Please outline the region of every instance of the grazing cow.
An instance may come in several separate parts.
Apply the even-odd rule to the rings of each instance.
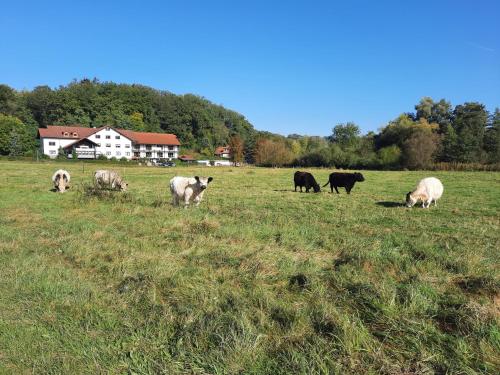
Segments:
[[[332,194],[334,188],[338,195],[339,194],[338,187],[344,187],[347,193],[350,194],[350,192],[354,186],[356,182],[363,182],[365,177],[360,173],[342,173],[334,172],[329,175],[329,180],[323,187],[328,186],[326,185],[330,184],[331,192]]]
[[[65,170],[60,169],[56,171],[52,177],[52,181],[54,185],[55,189],[61,193],[62,193],[66,192],[64,191],[69,188],[70,176],[69,172]]]
[[[298,185],[300,188],[300,192],[302,192],[302,187],[306,187],[306,193],[308,193],[311,187],[313,188],[315,193],[321,192],[320,191],[320,187],[311,173],[299,171],[295,172],[294,176],[295,192]]]
[[[406,206],[411,207],[416,204],[419,200],[422,201],[422,207],[428,209],[433,200],[437,207],[437,200],[441,198],[444,189],[442,184],[440,180],[434,177],[429,177],[421,180],[418,184],[415,190],[407,193],[406,198]]]
[[[114,171],[104,170],[97,170],[94,174],[94,181],[96,186],[101,189],[107,188],[108,189],[126,191],[128,187],[128,183],[126,183],[118,173]]]
[[[172,196],[172,203],[174,206],[178,206],[180,200],[183,200],[185,209],[189,206],[190,202],[194,201],[197,207],[199,205],[203,197],[203,195],[209,184],[213,179],[212,177],[201,177],[197,176],[193,177],[186,177],[176,176],[170,180],[170,188]]]

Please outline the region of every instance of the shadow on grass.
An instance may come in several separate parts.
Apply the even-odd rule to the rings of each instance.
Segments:
[[[375,203],[380,206],[382,206],[388,208],[400,207],[404,207],[404,204],[400,202],[384,201],[380,201]]]

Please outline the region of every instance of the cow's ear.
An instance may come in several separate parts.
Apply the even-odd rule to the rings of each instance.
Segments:
[[[55,182],[58,183],[59,183],[60,177],[59,173],[55,178]]]
[[[63,178],[64,182],[67,182],[67,178],[66,175],[63,175]]]
[[[197,182],[199,182],[199,176],[196,176],[194,177]]]
[[[206,183],[210,183],[213,179],[212,177],[208,177],[208,182]]]

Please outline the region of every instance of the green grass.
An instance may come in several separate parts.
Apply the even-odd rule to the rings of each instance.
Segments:
[[[499,252],[500,173],[474,172],[363,172],[367,181],[356,184],[351,195],[293,193],[292,169],[224,168],[155,168],[114,166],[129,183],[129,192],[95,196],[85,193],[84,185],[91,181],[92,171],[109,165],[66,163],[1,162],[0,170],[0,373],[89,373],[287,374],[292,373],[337,374],[497,374],[500,369],[500,297]],[[210,175],[215,178],[199,208],[182,209],[171,207],[167,181],[174,175]],[[441,178],[446,190],[436,209],[404,208],[399,205],[419,179],[431,175]],[[58,167],[66,167],[72,175],[72,187],[65,195],[51,192],[50,176]],[[313,170],[320,184],[326,183],[329,170]]]

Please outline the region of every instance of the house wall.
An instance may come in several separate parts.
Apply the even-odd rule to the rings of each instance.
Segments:
[[[132,145],[132,141],[111,128],[105,128],[87,138],[99,145],[96,148],[96,156],[103,155],[109,158],[116,157],[114,158],[120,159],[124,157],[130,160],[133,156]]]
[[[135,155],[139,158],[156,159],[174,159],[178,158],[179,154],[179,146],[158,145],[154,145],[134,144],[133,150]]]
[[[41,141],[42,153],[49,156],[51,158],[55,158],[58,156],[58,152],[60,148],[62,148],[75,141],[75,139],[69,139],[47,138],[42,138]]]

